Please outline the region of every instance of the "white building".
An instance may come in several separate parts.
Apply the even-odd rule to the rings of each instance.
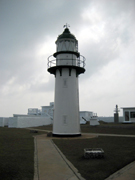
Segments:
[[[41,116],[50,117],[51,119],[52,120],[53,120],[53,116],[54,106],[54,102],[52,102],[51,101],[50,106],[41,106],[42,108],[41,112]]]
[[[80,120],[89,121],[92,116],[93,118],[93,114],[94,115],[92,111],[80,111]]]
[[[51,124],[51,119],[47,117],[36,116],[32,116],[24,115],[25,116],[19,115],[14,116],[16,117],[10,117],[9,120],[8,127],[11,128],[21,128],[32,127],[36,127],[40,126],[47,125]]]
[[[28,111],[28,115],[37,115],[41,114],[40,110],[37,108],[29,108]]]
[[[124,120],[123,123],[135,123],[135,107],[122,107],[123,111],[123,116]]]
[[[0,127],[8,126],[8,122],[9,118],[7,117],[0,117]]]
[[[99,125],[97,114],[98,113],[94,113],[90,111],[80,111],[80,123],[83,124],[84,124],[88,121],[91,126],[94,126]]]
[[[27,115],[17,114],[13,114],[13,117],[7,118],[9,119],[8,122],[8,127],[11,128],[20,128],[31,127],[35,127],[39,126],[48,125],[52,124],[53,116],[53,112],[54,102],[53,104],[51,101],[50,106],[42,106],[42,109],[41,110],[37,108],[30,108],[28,109],[28,113]],[[0,127],[2,123],[3,123],[2,118],[0,118]]]

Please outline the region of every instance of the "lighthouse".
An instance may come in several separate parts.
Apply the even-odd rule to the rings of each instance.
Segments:
[[[55,90],[54,107],[53,128],[53,136],[80,136],[81,134],[80,126],[79,105],[79,94],[78,79],[79,75],[85,72],[85,57],[81,56],[79,52],[78,51],[78,42],[75,36],[71,34],[68,26],[67,23],[64,27],[64,30],[62,34],[58,36],[58,37],[55,43],[56,43],[56,52],[52,55],[48,57],[48,71],[49,73],[54,75],[55,77]]]

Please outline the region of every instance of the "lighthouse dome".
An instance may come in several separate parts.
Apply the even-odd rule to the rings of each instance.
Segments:
[[[58,52],[62,52],[63,54],[63,50],[64,51],[68,52],[66,51],[78,52],[78,42],[76,38],[73,34],[72,35],[67,27],[66,27],[61,35],[59,35],[55,43],[56,43],[56,51]]]
[[[64,38],[68,39],[67,38],[76,40],[75,36],[72,34],[70,32],[68,28],[65,28],[64,32],[60,35],[58,36],[57,41],[62,39],[66,39]]]

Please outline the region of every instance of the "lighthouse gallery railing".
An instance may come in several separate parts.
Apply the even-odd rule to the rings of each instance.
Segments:
[[[85,67],[85,61],[86,61],[85,57],[81,55],[77,58],[65,59],[67,58],[62,59],[58,58],[54,59],[54,56],[52,55],[48,57],[48,65],[47,63],[48,67],[49,68],[57,66],[57,62],[60,61],[66,60],[70,61],[70,66],[76,66],[83,68]],[[76,61],[76,65],[75,64]]]

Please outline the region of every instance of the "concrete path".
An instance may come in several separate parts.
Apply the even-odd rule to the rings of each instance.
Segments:
[[[35,171],[34,180],[56,180],[54,179],[61,180],[84,180],[84,179],[79,173],[77,169],[69,162],[56,145],[52,142],[52,137],[47,137],[45,133],[44,135],[41,135],[35,136]],[[120,170],[116,172],[106,179],[104,180],[135,180],[135,162],[133,162]],[[129,137],[135,137],[135,135],[125,135],[105,134],[85,133],[82,133],[83,136],[79,137],[76,137],[76,139],[81,138],[81,139],[86,138],[93,138],[99,136],[110,136]],[[40,131],[39,128],[38,131]]]
[[[34,180],[84,180],[78,172],[78,171],[66,158],[49,137],[46,137],[46,135],[37,135],[39,136],[35,136],[35,171]]]

